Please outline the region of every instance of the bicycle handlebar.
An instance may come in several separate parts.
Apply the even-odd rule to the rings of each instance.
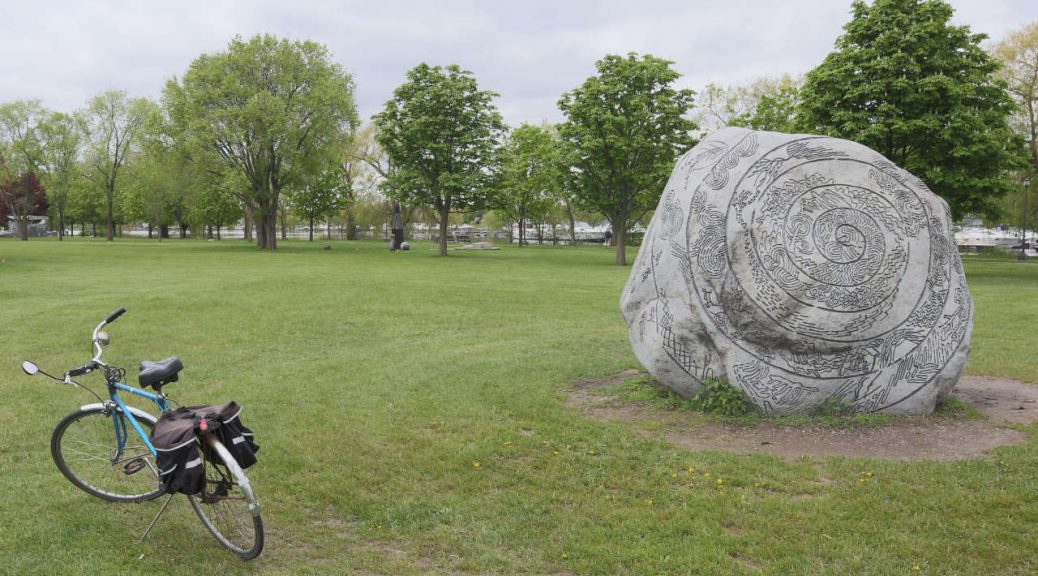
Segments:
[[[91,360],[91,364],[94,368],[99,365],[103,366],[105,364],[100,360],[103,350],[98,338],[98,334],[103,327],[109,323],[113,322],[126,312],[125,308],[121,307],[113,312],[103,321],[96,326],[92,335],[92,342],[95,348],[96,352],[94,356]]]
[[[105,321],[104,324],[112,323],[113,322],[126,312],[126,308],[121,307],[115,311],[111,314],[108,317]]]
[[[83,375],[88,373],[94,370],[97,366],[96,362],[91,362],[83,366],[70,370],[66,373],[68,377],[75,377]]]

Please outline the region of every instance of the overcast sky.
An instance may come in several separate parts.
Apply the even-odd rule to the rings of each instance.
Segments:
[[[641,53],[673,60],[682,86],[699,90],[710,81],[728,86],[766,75],[803,74],[821,62],[850,17],[850,0],[656,0],[600,1],[582,0],[470,1],[368,0],[364,1],[280,0],[67,1],[61,0],[0,0],[0,102],[37,98],[48,108],[64,111],[79,109],[93,96],[110,88],[157,99],[166,80],[182,74],[199,54],[221,51],[236,34],[246,38],[261,33],[320,42],[356,81],[359,112],[364,121],[380,110],[408,70],[422,61],[432,65],[458,64],[474,73],[481,87],[501,94],[496,103],[509,125],[561,120],[556,100],[594,73],[594,62],[607,54]],[[956,10],[955,21],[996,40],[1038,18],[1038,0],[950,0]]]

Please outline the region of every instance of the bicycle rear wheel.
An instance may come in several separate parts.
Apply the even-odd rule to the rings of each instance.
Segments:
[[[56,426],[51,439],[52,456],[62,474],[76,486],[92,495],[112,502],[135,502],[153,499],[161,494],[155,461],[150,451],[120,409],[93,405],[70,413]],[[146,433],[154,426],[154,418],[141,414],[136,418]],[[120,451],[117,442],[116,425],[126,432],[125,444]]]
[[[258,501],[245,474],[227,450],[218,440],[210,439],[208,449],[202,449],[205,455],[206,483],[204,491],[197,495],[189,495],[189,501],[202,522],[219,543],[245,560],[254,559],[262,552],[264,541],[263,525]]]

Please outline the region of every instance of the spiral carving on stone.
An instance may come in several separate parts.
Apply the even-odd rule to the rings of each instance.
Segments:
[[[834,400],[855,411],[928,412],[947,395],[966,362],[973,310],[953,240],[947,206],[919,180],[866,147],[839,139],[726,129],[708,138],[679,161],[648,231],[621,302],[629,327],[636,318],[640,333],[631,335],[636,355],[660,381],[689,396],[700,390],[704,373],[726,378],[770,414],[802,412]]]

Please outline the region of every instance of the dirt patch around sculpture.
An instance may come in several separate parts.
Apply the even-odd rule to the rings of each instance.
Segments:
[[[623,422],[647,436],[660,438],[692,450],[715,450],[742,453],[766,453],[786,458],[839,456],[899,460],[954,460],[980,457],[987,451],[1000,446],[1025,442],[1028,435],[1012,427],[1038,421],[1038,385],[986,376],[963,376],[953,391],[953,396],[981,412],[985,417],[978,419],[963,419],[947,416],[891,417],[890,423],[844,426],[778,423],[766,420],[747,423],[722,421],[691,411],[661,409],[641,402],[621,400],[615,385],[645,376],[641,371],[629,370],[606,379],[576,382],[567,392],[567,403],[579,408],[592,418]]]

